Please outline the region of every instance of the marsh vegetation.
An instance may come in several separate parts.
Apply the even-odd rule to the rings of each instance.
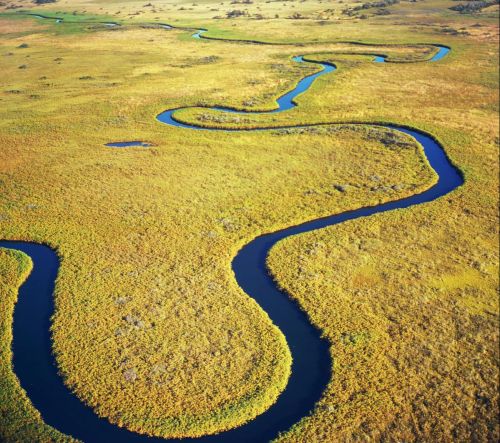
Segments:
[[[358,221],[287,240],[275,248],[268,262],[270,271],[331,341],[335,375],[315,411],[282,437],[282,441],[350,441],[366,439],[493,441],[498,437],[498,328],[498,71],[497,22],[488,16],[472,17],[448,10],[449,2],[403,2],[391,6],[392,15],[359,21],[340,12],[352,3],[332,4],[305,2],[170,4],[72,2],[36,7],[38,12],[67,19],[64,26],[11,12],[30,5],[21,1],[7,3],[0,18],[2,87],[0,115],[0,236],[51,244],[63,258],[56,288],[56,313],[53,324],[54,348],[61,373],[76,395],[112,422],[143,433],[175,437],[218,432],[238,425],[267,409],[286,384],[291,360],[285,340],[266,315],[236,285],[229,264],[237,249],[259,234],[329,214],[406,196],[429,187],[435,179],[414,141],[374,127],[352,127],[351,122],[392,122],[424,129],[439,138],[451,159],[464,170],[466,185],[444,199],[419,208]],[[17,288],[31,266],[25,256],[0,250],[0,282],[5,299],[1,313],[1,438],[7,441],[65,439],[43,422],[21,390],[10,368],[11,321]],[[153,118],[164,109],[190,105],[221,105],[244,109],[273,109],[275,98],[318,67],[294,64],[289,56],[299,54],[337,64],[336,75],[319,79],[294,111],[278,115],[253,115],[233,120],[219,112],[196,107],[179,112],[179,119],[211,126],[248,127],[337,122],[344,124],[308,129],[278,129],[264,133],[189,133],[157,124]],[[283,45],[255,45],[191,39],[189,31],[142,28],[147,21],[210,28],[206,36],[288,43]],[[454,51],[441,63],[371,63],[374,54],[387,54],[392,61],[427,60],[431,54],[430,41],[450,45]],[[215,6],[220,14],[242,7],[266,17],[258,23],[247,17],[210,21]],[[153,146],[140,150],[113,150],[102,146],[112,140],[147,140]],[[81,22],[121,20],[123,26],[113,29]],[[313,19],[286,20],[296,12]],[[450,27],[463,33],[442,32]]]

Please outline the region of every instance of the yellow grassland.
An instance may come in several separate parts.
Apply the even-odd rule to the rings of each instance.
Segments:
[[[186,31],[141,28],[134,25],[112,30],[83,25],[66,34],[59,25],[6,15],[0,17],[2,89],[0,93],[0,237],[49,243],[61,257],[53,325],[54,348],[63,379],[98,414],[132,430],[159,436],[197,436],[235,427],[269,408],[287,383],[291,357],[284,338],[263,311],[236,284],[229,264],[238,249],[257,235],[336,212],[408,196],[428,188],[437,180],[418,147],[406,136],[400,146],[382,144],[387,129],[347,124],[353,122],[394,122],[426,130],[436,136],[466,177],[465,185],[447,197],[420,207],[371,217],[285,240],[272,249],[269,270],[332,342],[333,377],[316,410],[280,439],[287,441],[419,440],[490,441],[497,438],[498,286],[498,53],[495,24],[487,17],[463,17],[447,11],[448,1],[406,7],[393,17],[354,22],[343,18],[325,25],[309,20],[215,20],[212,35],[292,42],[322,40],[319,44],[264,46],[191,39]],[[1,437],[8,441],[65,439],[41,422],[10,369],[11,320],[16,290],[30,266],[25,256],[0,250],[0,280],[2,287],[2,392]],[[301,106],[281,115],[227,116],[200,107],[181,111],[178,118],[210,126],[256,127],[339,122],[343,125],[252,133],[213,133],[166,127],[153,119],[158,113],[170,107],[224,105],[245,109],[273,109],[274,99],[318,66],[292,62],[292,54],[335,63],[339,70],[318,80],[298,101]],[[125,18],[127,23],[157,19],[212,27],[208,9],[179,10],[180,4]],[[60,2],[45,11],[69,10],[111,16],[141,9],[138,2],[106,3]],[[439,63],[371,63],[372,54],[387,54],[391,60],[426,60],[432,49],[419,43],[443,43],[454,50]],[[140,139],[152,144],[152,148],[108,149],[105,142]],[[442,26],[468,29],[468,35],[441,33]],[[310,14],[314,4],[293,2],[295,9]],[[344,43],[352,38],[374,43],[371,48]],[[427,8],[438,10],[433,19]],[[471,26],[482,19],[484,27]],[[274,2],[261,8],[280,7]]]

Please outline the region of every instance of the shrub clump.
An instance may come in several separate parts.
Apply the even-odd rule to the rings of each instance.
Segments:
[[[245,11],[239,10],[231,10],[226,13],[226,18],[235,18],[248,15],[249,14]]]
[[[376,8],[384,8],[399,3],[399,0],[383,0],[379,1],[363,3],[362,5],[351,8],[344,9],[342,12],[345,15],[351,16],[355,15],[359,12],[364,10]],[[387,15],[387,12],[383,12],[377,15]],[[381,9],[382,12],[384,9]]]
[[[467,3],[462,3],[451,7],[448,9],[464,14],[478,12],[487,7],[499,4],[499,0],[492,0],[488,1],[478,0],[472,0]]]

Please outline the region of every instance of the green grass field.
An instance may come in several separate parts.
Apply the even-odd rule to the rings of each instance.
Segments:
[[[498,437],[498,200],[498,7],[494,5],[469,15],[450,10],[456,0],[425,0],[343,13],[362,4],[354,1],[217,2],[213,1],[98,1],[62,0],[45,5],[9,0],[0,5],[0,239],[22,239],[51,245],[62,258],[56,287],[52,345],[65,383],[100,416],[136,432],[165,437],[200,436],[236,427],[268,409],[286,385],[290,370],[290,352],[282,334],[236,283],[229,264],[239,248],[258,235],[326,215],[409,196],[430,187],[437,179],[414,142],[386,147],[386,131],[368,124],[389,121],[433,133],[465,176],[465,184],[451,194],[429,204],[351,222],[287,239],[276,245],[268,259],[269,271],[332,343],[333,377],[314,411],[278,439],[283,442],[378,441],[496,441]],[[0,441],[63,441],[70,440],[45,424],[19,385],[11,366],[12,315],[18,288],[31,267],[28,257],[0,249],[0,358]],[[292,111],[273,115],[229,116],[203,107],[217,105],[249,110],[273,109],[276,99],[318,66],[292,62],[292,55],[336,63],[338,70],[317,80]],[[331,123],[321,128],[243,133],[185,131],[159,124],[154,117],[167,108],[193,106],[178,113],[180,120],[208,126],[242,128]],[[192,32],[151,27],[151,23],[208,28],[207,37],[280,43],[273,46],[190,38]],[[147,149],[108,149],[104,143],[140,139],[153,145]],[[441,62],[427,63],[431,44],[445,44],[453,49]],[[401,63],[372,64],[373,55],[382,53]],[[26,16],[28,12],[64,18],[63,23]],[[99,22],[122,23],[120,28],[108,28]]]

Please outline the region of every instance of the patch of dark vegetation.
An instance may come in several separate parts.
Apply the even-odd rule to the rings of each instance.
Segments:
[[[129,297],[119,296],[120,297],[116,298],[115,303],[117,306],[123,306],[129,302],[130,300],[130,298]]]
[[[306,19],[308,18],[302,15],[302,14],[298,12],[294,12],[291,16],[288,17],[288,19],[292,19],[297,20],[302,19]]]
[[[56,0],[33,0],[33,4],[34,3],[38,5],[45,4],[55,3],[58,1]]]
[[[21,65],[17,68],[22,69],[27,69],[28,67],[28,65],[24,64],[22,65]]]
[[[461,35],[467,36],[471,34],[467,31],[463,30],[458,30],[450,27],[446,27],[446,26],[439,30],[443,33],[456,36]]]
[[[329,131],[329,128],[323,128],[319,127],[294,127],[278,129],[271,134],[278,136],[293,134],[324,134],[325,131]]]
[[[214,55],[209,55],[211,56],[207,56],[199,58],[191,58],[187,59],[184,63],[178,65],[174,65],[174,67],[185,68],[187,68],[201,65],[205,65],[215,63],[221,60],[221,57]]]
[[[389,149],[411,149],[415,147],[415,144],[409,139],[396,132],[379,128],[363,128],[357,125],[351,126],[334,125],[336,126],[322,126],[300,127],[281,128],[276,130],[271,134],[278,136],[292,134],[307,134],[310,136],[316,135],[341,133],[344,131],[349,131],[363,134],[367,140],[379,142]]]
[[[354,346],[361,342],[365,341],[369,338],[369,334],[366,332],[342,332],[340,335],[340,342],[345,346]]]
[[[219,123],[226,124],[224,123],[237,124],[247,124],[252,122],[247,118],[241,117],[237,115],[231,114],[225,115],[227,114],[216,114],[218,115],[212,114],[204,113],[197,117],[198,121],[203,123],[207,122],[208,123]]]
[[[27,48],[30,46],[26,43],[23,43],[19,45],[18,48],[24,48],[22,49]]]
[[[83,76],[79,77],[79,80],[91,80],[95,79],[91,76],[87,75],[85,76]]]
[[[235,18],[245,16],[249,15],[248,14],[248,12],[240,10],[231,10],[226,13],[226,18]]]
[[[137,329],[141,329],[145,327],[145,324],[139,317],[131,315],[127,315],[122,319],[124,320],[129,324],[136,328]]]
[[[123,372],[124,379],[128,382],[134,382],[137,378],[137,373],[135,369],[133,367],[132,369],[128,369]]]
[[[344,185],[337,184],[333,185],[333,188],[340,192],[344,193],[347,192],[347,186],[345,185]]]
[[[208,64],[215,63],[220,60],[220,57],[215,55],[210,55],[212,56],[206,56],[201,58],[198,62],[198,64]]]
[[[392,149],[400,148],[405,149],[414,147],[414,145],[408,141],[403,139],[397,134],[393,132],[385,132],[380,138],[380,134],[374,138],[377,139],[387,148]]]
[[[500,4],[500,0],[491,0],[487,1],[481,0],[471,0],[466,3],[462,3],[451,7],[448,9],[458,12],[462,14],[468,14],[472,13],[481,12],[485,8],[491,6]]]
[[[361,4],[361,5],[350,8],[344,9],[341,13],[348,16],[352,16],[359,15],[360,11],[364,11],[370,9],[380,9],[374,14],[379,15],[386,15],[391,13],[384,8],[400,3],[399,0],[380,0],[382,1],[369,2]],[[367,18],[366,14],[363,18]]]

